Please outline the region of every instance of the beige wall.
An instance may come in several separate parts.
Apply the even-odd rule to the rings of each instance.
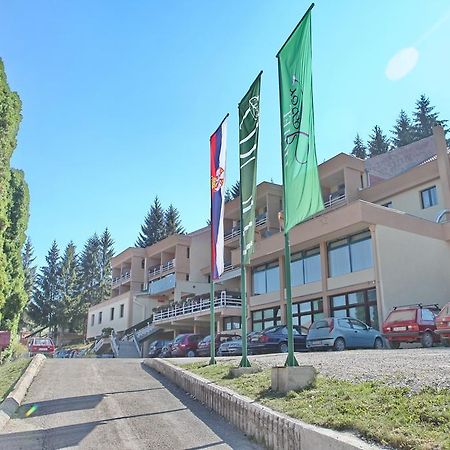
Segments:
[[[443,209],[442,196],[440,181],[437,179],[417,186],[409,190],[402,192],[399,194],[388,197],[376,203],[381,205],[391,201],[392,203],[392,208],[429,220],[434,221],[439,213]],[[438,204],[434,206],[424,209],[422,209],[420,192],[425,189],[433,186],[436,185],[437,191],[437,196]]]
[[[392,307],[397,305],[417,303],[437,303],[443,306],[450,298],[450,243],[443,241],[378,225],[375,227],[376,248],[379,264],[378,268],[380,279],[379,287],[383,303],[383,318],[385,318]]]
[[[92,338],[101,335],[102,329],[110,327],[114,328],[115,331],[122,331],[128,328],[128,320],[130,315],[129,304],[129,293],[121,295],[102,303],[91,307],[88,314],[87,338]],[[124,314],[123,318],[120,318],[120,305],[124,304]],[[110,316],[111,308],[114,308],[114,320],[110,321]],[[102,312],[102,323],[98,325],[99,312]],[[92,321],[92,315],[95,314],[94,321],[94,325],[91,325]]]
[[[190,267],[189,272],[191,281],[207,282],[207,277],[200,272],[202,268],[210,266],[210,233],[208,228],[203,232],[191,235],[190,257],[189,260]]]

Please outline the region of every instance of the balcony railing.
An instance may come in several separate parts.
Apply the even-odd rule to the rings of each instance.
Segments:
[[[328,200],[325,203],[324,201],[324,206],[326,209],[329,208],[342,205],[346,203],[346,198],[345,194],[342,194],[337,197],[333,198],[330,196]]]
[[[119,285],[123,283],[131,278],[131,275],[129,271],[128,271],[117,277],[114,277],[112,280],[112,285],[115,286]]]
[[[155,280],[148,283],[148,293],[151,295],[157,294],[165,291],[171,289],[175,288],[176,284],[176,279],[175,274],[170,274],[160,279]]]
[[[175,267],[175,259],[173,259],[161,265],[157,265],[153,266],[148,269],[148,276],[151,277],[173,270]]]
[[[239,265],[234,265],[225,263],[224,268],[224,273],[231,271],[240,267]]]
[[[240,225],[237,225],[231,229],[228,233],[224,234],[224,240],[226,241],[234,238],[235,237],[240,235]],[[264,213],[257,216],[256,216],[255,221],[255,225],[256,227],[267,224],[267,213]]]
[[[171,307],[168,307],[153,314],[153,323],[164,320],[182,317],[203,311],[208,311],[210,308],[210,298],[205,299],[199,299],[192,303],[185,303]],[[241,308],[241,299],[228,296],[224,290],[220,296],[214,299],[214,305],[215,309],[222,308]]]

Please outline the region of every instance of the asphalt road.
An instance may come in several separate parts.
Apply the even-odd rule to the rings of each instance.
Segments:
[[[45,363],[29,390],[22,406],[0,435],[0,449],[10,450],[23,449],[52,449],[71,448],[94,449],[183,449],[187,450],[214,449],[261,449],[258,445],[250,441],[240,432],[221,417],[206,408],[152,370],[141,366],[141,361],[137,359],[48,359]]]

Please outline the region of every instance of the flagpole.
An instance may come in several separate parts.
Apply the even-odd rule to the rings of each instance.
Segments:
[[[214,295],[214,288],[215,284],[213,279],[211,279],[210,304],[210,334],[211,338],[210,343],[210,358],[209,365],[213,365],[216,364],[215,355],[215,319],[214,300],[215,302]]]

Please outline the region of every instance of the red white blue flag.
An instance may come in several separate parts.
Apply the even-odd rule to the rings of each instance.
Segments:
[[[224,270],[224,233],[223,224],[224,208],[225,186],[225,172],[226,150],[227,126],[228,113],[218,128],[210,138],[210,147],[211,205],[211,276],[212,280],[216,280],[220,277]]]

